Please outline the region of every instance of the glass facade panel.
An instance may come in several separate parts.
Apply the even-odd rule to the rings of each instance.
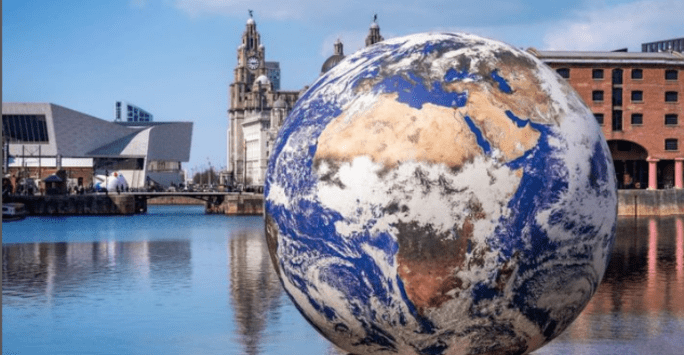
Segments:
[[[48,137],[45,115],[16,115],[8,114],[3,116],[3,136],[8,137],[9,141],[13,143],[48,143]]]

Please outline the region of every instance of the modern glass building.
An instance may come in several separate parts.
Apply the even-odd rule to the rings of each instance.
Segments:
[[[51,103],[2,103],[2,121],[3,147],[7,152],[4,164],[5,172],[14,183],[22,178],[31,178],[38,182],[59,170],[66,170],[71,185],[86,186],[93,182],[93,176],[116,172],[125,178],[131,188],[139,188],[154,184],[164,186],[183,183],[183,174],[181,163],[189,161],[193,122],[152,122],[142,121],[139,110],[138,121],[129,120],[118,122],[107,121]],[[121,107],[127,107],[123,102]]]
[[[130,122],[149,122],[153,121],[153,115],[137,106],[131,104],[124,101],[116,101],[115,108],[115,121],[119,122],[123,121]]]
[[[684,37],[680,38],[651,42],[642,44],[642,52],[663,52],[667,51],[684,52]]]

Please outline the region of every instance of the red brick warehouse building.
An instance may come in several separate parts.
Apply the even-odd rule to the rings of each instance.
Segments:
[[[592,111],[600,124],[611,151],[615,166],[619,188],[641,188],[658,189],[683,187],[684,133],[684,55],[675,51],[649,53],[620,51],[610,52],[538,51],[532,48],[529,51],[555,70],[572,85]]]

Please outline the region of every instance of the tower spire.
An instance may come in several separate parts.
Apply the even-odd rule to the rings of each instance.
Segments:
[[[385,39],[380,35],[380,30],[379,26],[377,22],[377,12],[373,17],[373,21],[370,26],[369,31],[369,33],[365,40],[365,43],[367,47],[368,47]]]
[[[334,44],[334,55],[344,55],[343,50],[343,45],[339,38],[338,37],[336,41]]]

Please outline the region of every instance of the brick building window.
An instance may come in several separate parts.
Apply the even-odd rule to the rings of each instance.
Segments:
[[[594,115],[597,121],[600,125],[603,125],[604,121],[604,114],[600,113],[594,113]]]
[[[671,70],[666,70],[665,73],[665,79],[668,80],[677,80],[678,78],[678,71],[673,69]]]
[[[604,77],[604,73],[603,69],[593,69],[592,74],[592,78],[595,79],[603,79]]]
[[[665,139],[665,150],[671,151],[675,151],[678,150],[678,140],[676,139]]]
[[[665,93],[665,101],[668,102],[677,102],[678,100],[678,93],[673,91],[670,91]]]
[[[634,79],[643,79],[643,73],[642,69],[632,69],[631,72],[631,78]]]
[[[620,88],[613,88],[612,91],[612,105],[615,106],[622,106],[622,89]]]
[[[643,114],[639,113],[633,113],[631,116],[631,124],[634,125],[639,125],[643,124]]]
[[[643,91],[637,90],[639,91],[632,91],[631,96],[631,100],[634,102],[639,102],[643,101]]]
[[[623,82],[623,70],[621,69],[614,69],[612,72],[612,83],[615,85],[621,85]]]
[[[678,118],[677,114],[666,114],[665,117],[665,125],[677,125],[678,123]]]
[[[592,92],[592,100],[596,102],[603,101],[603,96],[604,92],[600,90],[597,90]]]
[[[622,111],[620,110],[614,110],[612,113],[612,131],[622,131]]]
[[[568,68],[560,68],[556,69],[557,73],[563,78],[568,79],[570,76],[570,69]]]

